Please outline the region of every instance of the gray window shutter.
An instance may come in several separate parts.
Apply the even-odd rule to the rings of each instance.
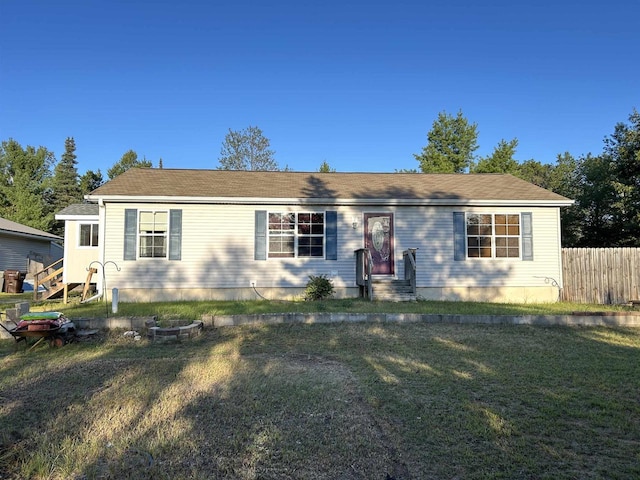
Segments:
[[[254,251],[254,260],[266,260],[267,256],[267,211],[261,210],[259,211],[255,211],[255,228]]]
[[[464,261],[466,258],[466,246],[465,223],[465,216],[464,212],[453,212],[454,241],[454,261]]]
[[[533,245],[532,222],[532,212],[521,212],[522,232],[522,260],[527,261],[533,261]]]
[[[124,241],[124,251],[123,260],[136,260],[136,241],[137,219],[137,209],[125,209]]]
[[[181,260],[181,254],[182,210],[176,209],[170,209],[170,224],[169,231],[170,229],[169,248],[169,260]]]
[[[325,211],[325,239],[326,245],[325,260],[337,260],[337,211]]]

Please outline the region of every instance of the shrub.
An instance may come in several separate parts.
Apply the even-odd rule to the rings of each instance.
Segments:
[[[304,297],[306,301],[321,300],[329,298],[334,295],[334,287],[330,279],[329,279],[324,275],[320,275],[316,276],[310,275],[309,280],[306,286]]]

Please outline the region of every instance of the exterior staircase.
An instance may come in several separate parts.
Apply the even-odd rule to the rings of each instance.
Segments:
[[[372,296],[374,300],[399,302],[416,301],[417,298],[410,280],[383,280],[373,279],[373,294]]]
[[[47,290],[45,286],[45,291],[37,292],[37,299],[40,300],[62,298],[66,298],[68,292],[82,284],[80,283],[54,283],[52,282]]]
[[[41,300],[61,298],[62,297],[65,304],[68,302],[68,292],[83,284],[81,283],[65,283],[62,281],[64,272],[63,259],[61,259],[35,273],[34,278],[34,300]],[[92,275],[98,271],[94,268],[90,268],[87,277],[81,299],[84,300],[87,296]],[[40,286],[44,287],[44,291],[40,291]]]
[[[372,258],[369,249],[365,248],[355,250],[356,284],[359,289],[359,296],[371,300],[400,302],[407,301],[417,301],[416,274],[417,269],[416,258],[417,248],[409,248],[403,252],[404,274],[405,280],[382,278],[374,278],[372,271]]]

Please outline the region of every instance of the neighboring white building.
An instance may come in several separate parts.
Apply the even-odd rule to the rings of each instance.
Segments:
[[[324,274],[331,278],[339,297],[357,296],[355,251],[367,247],[372,254],[375,279],[404,279],[403,251],[416,248],[416,292],[419,298],[446,300],[526,301],[556,301],[562,285],[560,207],[571,205],[573,201],[509,175],[362,173],[323,173],[150,169],[130,169],[94,191],[86,199],[96,203],[97,212],[60,212],[56,218],[65,219],[65,273],[69,277],[87,269],[93,259],[104,265],[107,288],[118,287],[121,301],[145,301],[203,299],[257,299],[253,286],[262,296],[273,299],[300,296],[310,276]],[[81,232],[91,232],[91,245],[79,240]]]

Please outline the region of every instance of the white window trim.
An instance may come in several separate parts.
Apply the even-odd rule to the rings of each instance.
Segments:
[[[509,213],[501,212],[472,211],[470,212],[465,212],[465,227],[464,231],[465,235],[465,255],[468,260],[477,261],[517,261],[522,260],[522,217],[521,212],[514,213],[514,212]],[[468,218],[472,215],[491,215],[492,220],[491,247],[491,257],[475,257],[469,256],[469,246],[468,241],[469,237],[468,232]],[[518,257],[496,257],[496,236],[505,237],[504,235],[496,235],[495,230],[496,225],[495,220],[495,215],[517,215],[519,220],[518,227],[519,225],[518,244]],[[516,237],[516,235],[507,235],[506,237]],[[488,235],[480,235],[484,237]]]
[[[169,256],[169,245],[170,237],[169,233],[170,225],[170,212],[166,209],[153,210],[145,209],[141,209],[137,211],[136,232],[136,260],[148,261],[147,260],[153,261],[164,260],[168,260]],[[156,237],[161,235],[155,234],[146,234],[142,235],[140,231],[140,225],[141,223],[140,218],[142,213],[151,213],[155,214],[160,213],[166,213],[167,217],[167,228],[164,233],[165,243],[165,256],[141,256],[140,253],[141,246],[140,241],[142,237]]]
[[[95,249],[99,248],[100,242],[100,235],[99,222],[95,221],[81,221],[77,223],[77,236],[76,249]],[[98,244],[94,246],[92,245],[80,245],[81,239],[81,227],[85,225],[91,225],[93,231],[93,227],[98,227]],[[91,234],[91,239],[93,236]]]
[[[266,240],[266,246],[267,260],[274,260],[276,261],[298,259],[315,260],[324,260],[326,257],[326,237],[327,233],[326,228],[326,211],[311,211],[307,210],[301,211],[274,211],[269,210],[267,213],[266,227],[267,231]],[[272,214],[277,214],[281,215],[288,214],[295,214],[295,228],[293,229],[294,247],[294,256],[271,256],[269,247],[270,243],[269,216]],[[302,214],[323,214],[323,231],[322,235],[318,234],[298,234],[298,215]],[[301,235],[305,237],[313,237],[317,238],[322,237],[322,256],[298,256],[298,240]]]

